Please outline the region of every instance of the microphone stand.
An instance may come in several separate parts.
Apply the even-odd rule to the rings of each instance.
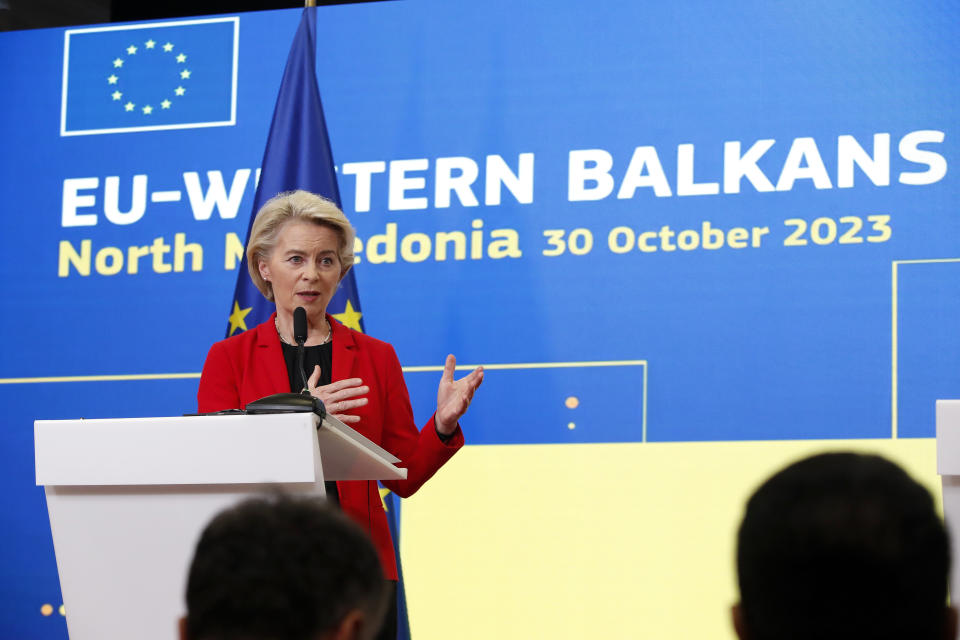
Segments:
[[[304,367],[304,344],[305,340],[299,339],[297,341],[297,364],[303,386],[300,393],[304,395],[310,396],[308,388],[308,382]]]

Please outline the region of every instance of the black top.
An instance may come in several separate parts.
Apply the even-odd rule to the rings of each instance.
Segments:
[[[322,345],[304,347],[304,371],[308,380],[311,376],[316,365],[320,365],[321,373],[317,386],[330,384],[332,379],[332,343],[328,342]],[[297,355],[297,347],[280,341],[287,369],[291,392],[298,393],[303,389],[302,377],[298,370]],[[335,481],[325,481],[325,487],[328,501],[332,504],[339,506],[339,497]]]
[[[308,380],[311,376],[316,365],[320,365],[321,371],[320,379],[317,386],[330,384],[332,380],[332,342],[328,342],[322,345],[304,347],[304,371]],[[281,342],[283,353],[287,368],[291,392],[298,393],[304,388],[301,376],[297,368],[297,347]]]

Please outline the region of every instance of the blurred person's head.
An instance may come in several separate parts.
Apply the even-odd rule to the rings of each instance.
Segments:
[[[840,640],[863,639],[953,640],[956,629],[956,613],[946,605],[950,557],[948,536],[929,492],[893,463],[879,456],[848,453],[832,453],[813,456],[788,466],[768,479],[749,499],[737,540],[737,564],[741,601],[733,609],[734,625],[741,640]]]
[[[220,513],[205,528],[196,547],[186,586],[187,615],[181,622],[182,640],[368,640],[378,632],[387,606],[384,578],[376,551],[364,530],[319,499],[284,497],[250,499]]]

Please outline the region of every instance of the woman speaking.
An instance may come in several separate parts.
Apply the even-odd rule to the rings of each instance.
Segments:
[[[384,482],[385,486],[403,498],[412,494],[440,468],[464,443],[459,423],[484,375],[481,367],[459,380],[454,380],[455,357],[448,354],[438,391],[436,412],[421,431],[417,429],[398,359],[392,346],[344,326],[325,312],[340,282],[354,262],[354,230],[342,212],[331,201],[304,191],[294,191],[273,197],[257,212],[246,251],[249,274],[262,294],[276,305],[276,313],[265,323],[212,345],[204,365],[197,394],[200,413],[236,408],[270,394],[303,390],[293,331],[293,311],[300,306],[306,310],[308,328],[304,359],[309,393],[323,401],[328,412],[398,457],[408,472],[407,479]],[[338,501],[343,511],[369,531],[378,550],[386,579],[397,581],[397,570],[389,530],[375,481],[342,481],[328,484],[328,499]],[[387,616],[387,628],[395,624],[395,616]]]

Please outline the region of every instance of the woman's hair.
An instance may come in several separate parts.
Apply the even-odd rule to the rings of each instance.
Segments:
[[[253,283],[268,300],[275,301],[271,284],[263,279],[259,270],[259,262],[268,260],[276,244],[280,231],[285,224],[293,220],[310,222],[333,229],[339,236],[338,258],[341,264],[341,279],[354,263],[354,251],[355,231],[341,210],[330,200],[303,190],[298,190],[278,194],[265,203],[258,212],[252,227],[246,253],[248,270]]]

